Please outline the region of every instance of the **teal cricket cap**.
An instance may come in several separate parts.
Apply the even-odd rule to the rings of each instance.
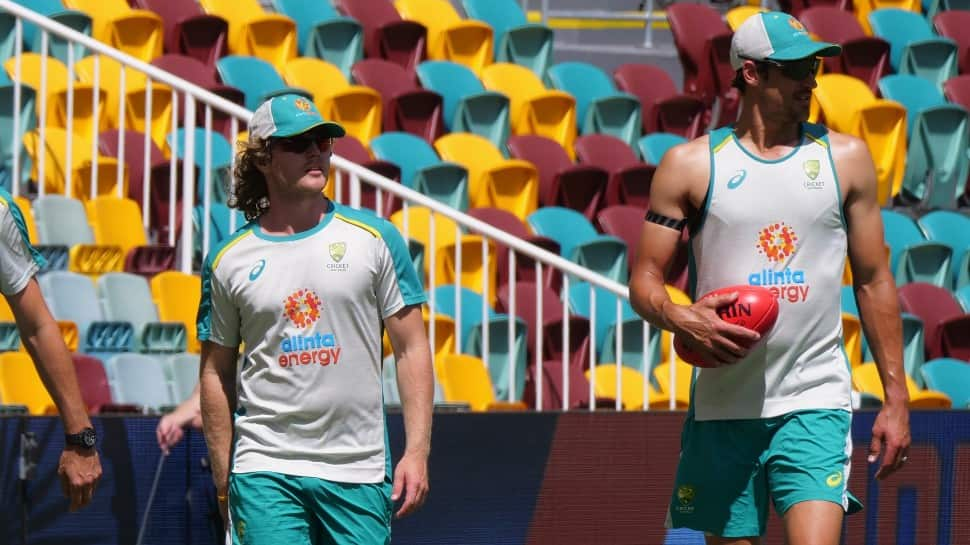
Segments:
[[[733,34],[730,51],[730,62],[735,71],[741,68],[745,59],[756,60],[771,60],[780,62],[797,60],[812,57],[826,57],[840,55],[842,46],[832,43],[817,41],[811,37],[802,23],[789,14],[775,11],[755,14],[746,19]]]
[[[336,123],[324,120],[312,101],[303,96],[292,93],[288,93],[269,97],[255,111],[249,124],[249,139],[262,139],[287,137],[296,135],[318,128],[328,137],[341,137],[345,135],[345,131],[343,127]]]

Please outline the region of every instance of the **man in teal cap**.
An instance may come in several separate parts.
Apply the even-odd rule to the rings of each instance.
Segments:
[[[238,153],[230,205],[243,210],[249,222],[209,254],[203,267],[198,329],[202,343],[200,382],[201,412],[215,486],[235,544],[260,545],[389,544],[394,502],[400,501],[396,516],[405,516],[420,507],[427,494],[433,384],[431,353],[422,318],[424,292],[401,235],[386,219],[332,202],[324,196],[334,139],[344,135],[344,128],[323,119],[311,101],[294,93],[270,97],[255,111],[249,126],[249,140]],[[392,477],[382,392],[382,333],[386,329],[394,351],[407,443]],[[237,366],[239,348],[244,356]]]
[[[770,505],[782,516],[788,545],[838,545],[844,516],[862,507],[847,490],[851,453],[851,374],[842,343],[840,295],[846,254],[850,260],[856,300],[884,387],[885,401],[874,424],[868,462],[880,464],[875,477],[883,479],[905,463],[910,442],[905,374],[903,369],[900,314],[893,278],[886,263],[874,164],[863,141],[806,122],[820,58],[840,54],[840,46],[812,40],[799,20],[779,11],[752,15],[735,31],[730,53],[742,104],[737,122],[666,152],[656,173],[630,285],[632,307],[653,325],[671,331],[707,363],[694,369],[691,403],[682,436],[680,459],[666,525],[705,531],[708,544],[760,545]],[[701,298],[716,289],[740,285],[762,286],[780,304],[776,325],[763,335],[720,319],[715,310],[736,300],[737,293]],[[690,234],[692,306],[677,305],[668,297],[663,281],[685,227]]]

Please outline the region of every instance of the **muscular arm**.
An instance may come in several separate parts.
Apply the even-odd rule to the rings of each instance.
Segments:
[[[204,434],[208,449],[214,483],[219,494],[224,496],[228,488],[229,463],[233,431],[232,416],[236,400],[236,367],[238,347],[229,348],[210,341],[202,342],[199,389]]]
[[[430,451],[432,412],[434,385],[431,351],[424,327],[420,306],[411,304],[385,320],[385,324],[395,355],[398,385],[402,404],[406,437],[405,452],[397,467],[392,498],[397,501],[404,488],[405,500],[397,515],[404,516],[414,511],[423,503],[428,490],[427,462]]]

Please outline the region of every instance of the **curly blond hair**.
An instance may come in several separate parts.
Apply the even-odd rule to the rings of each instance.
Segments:
[[[270,145],[269,140],[259,139],[255,141],[245,141],[239,143],[235,166],[233,172],[234,184],[226,203],[229,207],[241,210],[244,214],[247,221],[252,221],[256,219],[269,208],[267,181],[264,175],[258,168],[257,164],[267,164],[270,160]]]

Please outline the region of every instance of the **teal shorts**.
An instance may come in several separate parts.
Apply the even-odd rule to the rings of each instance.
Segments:
[[[232,545],[326,545],[389,544],[393,505],[390,498],[393,485],[388,477],[383,483],[371,484],[340,483],[317,478],[286,475],[273,472],[230,474],[229,499]]]
[[[851,413],[839,410],[805,410],[765,419],[697,421],[688,415],[682,434],[680,459],[666,525],[672,528],[689,528],[720,537],[734,538],[760,536],[765,533],[770,500],[778,514],[783,516],[795,503],[813,500],[829,501],[840,505],[850,514],[863,507],[847,490],[851,449]]]

